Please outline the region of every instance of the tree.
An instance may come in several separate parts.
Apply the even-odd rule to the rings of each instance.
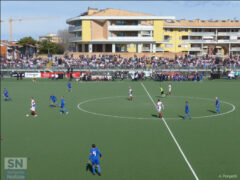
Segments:
[[[70,45],[69,40],[69,38],[74,36],[74,35],[69,33],[68,30],[69,29],[64,29],[62,30],[58,30],[58,33],[57,33],[59,37],[61,37],[62,42],[61,43],[65,51],[67,51],[68,50]]]
[[[42,54],[62,54],[64,53],[64,49],[62,45],[61,44],[57,44],[52,42],[46,41],[48,40],[45,40],[41,42],[39,46],[39,53]]]
[[[30,45],[36,45],[37,43],[38,42],[31,37],[25,37],[19,40],[19,44],[23,46]]]

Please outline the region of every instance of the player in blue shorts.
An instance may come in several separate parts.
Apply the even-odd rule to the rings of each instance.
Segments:
[[[68,92],[71,92],[72,91],[71,86],[71,81],[69,79],[68,84]]]
[[[95,144],[92,144],[92,149],[90,151],[89,159],[88,163],[90,164],[91,161],[92,163],[92,168],[94,176],[95,174],[95,167],[97,167],[99,176],[101,176],[100,163],[100,162],[102,155],[98,148],[97,149]]]
[[[216,99],[216,110],[217,114],[220,114],[220,102],[217,96]]]
[[[55,95],[51,94],[49,100],[51,101],[51,105],[49,106],[56,107],[54,106],[59,106],[59,104],[57,104],[57,97]]]
[[[3,91],[4,100],[6,101],[10,100],[10,98],[8,94],[8,91],[5,87]]]
[[[62,95],[61,100],[60,112],[62,115],[65,111],[66,114],[68,114],[68,112],[65,107],[65,103],[64,98]]]
[[[184,121],[187,117],[188,116],[190,120],[191,118],[191,116],[189,110],[189,105],[187,100],[185,103],[185,112]]]

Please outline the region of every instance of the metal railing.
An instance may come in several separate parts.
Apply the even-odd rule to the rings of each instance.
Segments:
[[[69,26],[68,31],[70,32],[81,31],[82,30],[82,26]]]

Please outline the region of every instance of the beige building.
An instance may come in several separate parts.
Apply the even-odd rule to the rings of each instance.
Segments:
[[[45,40],[49,41],[50,42],[57,43],[61,43],[62,41],[61,42],[61,37],[60,37],[55,34],[49,34],[45,36],[40,36],[39,39],[40,43],[41,42]]]
[[[154,16],[152,15],[126,11],[115,9],[106,9],[102,10],[94,9],[88,9],[88,11],[76,17],[68,19],[67,22],[69,25],[69,32],[75,35],[68,40],[74,45],[76,52],[154,52],[171,52],[175,53],[182,52],[199,55],[206,54],[216,54],[221,55],[236,54],[240,54],[240,22],[235,20],[204,21],[202,20],[175,20],[175,17]]]

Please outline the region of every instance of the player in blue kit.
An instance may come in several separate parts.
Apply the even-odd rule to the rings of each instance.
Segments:
[[[71,81],[68,81],[68,92],[71,92],[72,91],[71,86]]]
[[[57,101],[57,97],[55,95],[51,94],[49,100],[51,101],[51,105],[49,106],[55,107],[53,106],[58,106],[60,105],[56,103],[58,102],[55,101]]]
[[[6,101],[10,100],[10,98],[8,94],[8,91],[5,87],[3,91],[4,100]]]
[[[190,120],[191,118],[191,116],[189,110],[189,105],[187,100],[185,103],[185,112],[184,121],[187,117],[188,116]]]
[[[217,114],[220,114],[220,102],[217,96],[216,99],[216,110]]]
[[[98,148],[97,149],[95,144],[92,144],[92,149],[90,151],[89,159],[88,163],[90,164],[91,161],[92,163],[92,168],[94,176],[95,174],[95,167],[97,167],[99,176],[101,176],[100,163],[100,162],[102,155]]]
[[[64,98],[62,95],[61,100],[60,112],[62,115],[65,111],[66,114],[68,114],[68,112],[65,107],[65,103]]]

